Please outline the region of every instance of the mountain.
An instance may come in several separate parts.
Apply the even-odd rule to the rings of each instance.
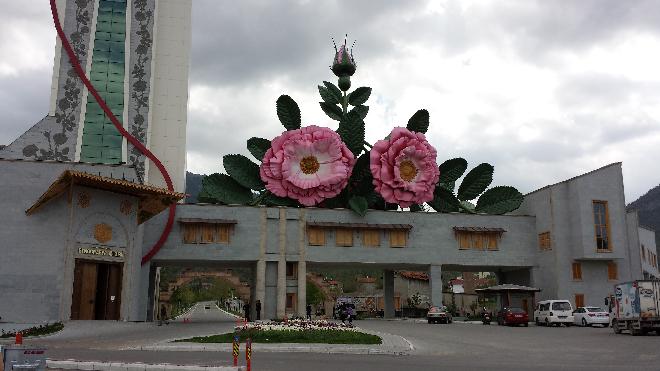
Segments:
[[[629,211],[635,209],[638,211],[640,224],[644,226],[650,227],[656,230],[656,245],[660,246],[660,220],[660,185],[658,185],[636,200],[628,205],[626,209]]]
[[[197,203],[197,197],[202,187],[202,180],[205,175],[201,174],[195,174],[190,172],[186,172],[186,193],[190,196],[187,196],[185,202],[188,203]]]

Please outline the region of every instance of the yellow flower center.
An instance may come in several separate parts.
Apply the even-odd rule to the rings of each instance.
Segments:
[[[401,161],[399,168],[400,176],[404,181],[409,182],[413,180],[416,176],[418,172],[418,171],[414,164],[410,160],[406,160],[402,162]]]
[[[319,169],[320,165],[316,157],[312,156],[308,156],[303,158],[300,162],[300,167],[301,171],[305,174],[312,174],[316,173]]]

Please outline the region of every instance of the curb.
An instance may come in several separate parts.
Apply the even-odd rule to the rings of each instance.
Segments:
[[[158,364],[133,363],[111,362],[97,362],[69,360],[47,360],[47,368],[71,370],[92,370],[115,371],[156,371],[165,370],[188,371],[246,371],[246,366],[210,366],[188,365]]]
[[[370,354],[393,355],[409,355],[411,350],[396,350],[372,348],[338,347],[316,346],[279,346],[281,347],[266,346],[256,347],[253,343],[253,352],[267,352],[304,353],[337,354]],[[231,344],[228,346],[190,345],[166,346],[167,345],[153,346],[146,346],[131,348],[131,350],[154,351],[210,351],[231,352]]]

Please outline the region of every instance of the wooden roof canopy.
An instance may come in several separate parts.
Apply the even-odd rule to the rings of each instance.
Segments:
[[[409,230],[413,228],[413,226],[409,224],[379,224],[357,223],[348,223],[326,222],[308,222],[305,224],[309,227],[326,228],[347,228],[364,229],[401,230]]]
[[[138,225],[163,211],[172,204],[184,198],[185,194],[176,192],[172,192],[163,188],[95,175],[75,170],[66,170],[56,179],[31,207],[26,210],[27,215],[33,214],[45,204],[58,196],[74,185],[89,187],[117,193],[130,195],[138,198]]]

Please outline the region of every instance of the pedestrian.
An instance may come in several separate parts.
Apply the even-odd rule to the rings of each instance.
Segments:
[[[169,325],[169,323],[167,313],[167,307],[164,305],[166,304],[161,304],[159,316],[159,319],[158,326],[162,326],[163,322],[167,325]]]
[[[345,304],[340,304],[339,308],[338,309],[339,315],[343,325],[344,324],[345,324],[346,317],[347,311],[346,313],[346,308]]]
[[[311,304],[307,304],[306,309],[306,314],[307,320],[311,320],[312,319],[311,315],[312,311],[312,307]]]
[[[350,304],[347,306],[347,318],[348,316],[349,325],[353,326],[352,325],[353,319],[355,315],[354,305]]]
[[[249,317],[250,311],[250,306],[249,302],[246,302],[243,307],[244,315],[244,317],[247,322],[250,322],[250,315]]]
[[[260,320],[261,307],[261,303],[260,300],[257,300],[255,305],[256,307],[256,320]]]

